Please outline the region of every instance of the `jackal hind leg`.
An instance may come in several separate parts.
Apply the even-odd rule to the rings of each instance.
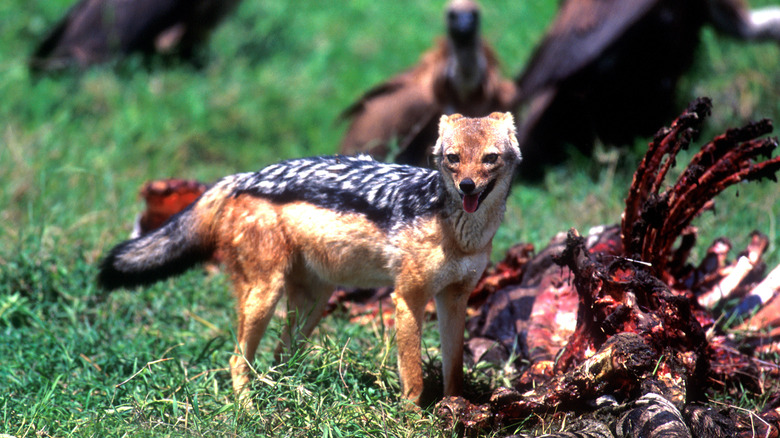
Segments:
[[[419,405],[423,390],[423,380],[421,346],[421,337],[425,306],[428,300],[429,295],[420,290],[410,290],[401,286],[397,286],[393,297],[396,309],[396,339],[398,351],[398,364],[403,394],[406,399]]]
[[[221,207],[212,220],[217,247],[225,263],[226,271],[230,274],[234,287],[238,323],[237,328],[237,344],[230,365],[234,390],[244,404],[249,406],[249,383],[252,376],[252,365],[258,345],[268,326],[278,302],[285,290],[285,281],[290,270],[293,253],[279,216],[280,207],[258,196],[229,196],[221,201]]]
[[[296,266],[288,276],[287,286],[287,321],[281,336],[281,340],[276,349],[274,356],[277,361],[292,357],[301,345],[311,334],[322,318],[328,300],[334,289],[333,285],[324,281],[303,266]]]
[[[441,343],[444,396],[454,396],[461,395],[463,380],[463,348],[467,302],[470,294],[471,289],[459,284],[449,286],[435,296],[436,309]]]
[[[237,305],[238,323],[237,343],[234,354],[230,360],[231,375],[235,393],[245,402],[250,405],[247,398],[248,394],[248,386],[252,372],[251,363],[254,359],[259,342],[264,334],[274,313],[274,309],[284,291],[283,275],[279,274],[277,278],[264,282],[252,284],[236,284],[236,291],[239,301]]]

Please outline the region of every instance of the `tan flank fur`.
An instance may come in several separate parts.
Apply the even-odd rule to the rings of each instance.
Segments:
[[[238,343],[230,365],[235,392],[245,398],[252,374],[249,366],[281,296],[287,294],[290,330],[285,330],[276,355],[296,346],[290,332],[308,336],[318,323],[334,285],[370,287],[393,284],[400,374],[404,397],[418,403],[423,387],[421,360],[421,333],[424,307],[432,297],[436,304],[440,331],[445,395],[459,395],[462,385],[462,351],[467,297],[488,264],[493,238],[504,214],[506,198],[520,157],[512,114],[495,113],[483,118],[467,118],[460,115],[442,116],[435,151],[436,170],[379,163],[365,157],[319,157],[283,162],[254,174],[239,174],[223,178],[190,207],[153,233],[118,245],[103,263],[99,281],[107,288],[145,284],[179,273],[218,250],[232,279],[237,300]],[[332,189],[332,198],[320,197],[311,184],[327,184],[360,194],[366,200],[358,206]]]

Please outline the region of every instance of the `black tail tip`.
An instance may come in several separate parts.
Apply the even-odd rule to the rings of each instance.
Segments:
[[[127,274],[119,271],[114,267],[115,256],[112,252],[102,261],[99,268],[99,272],[96,279],[98,287],[105,292],[109,292],[128,286]]]
[[[130,240],[116,246],[105,258],[101,263],[97,277],[97,283],[100,288],[107,292],[122,288],[133,288],[150,285],[159,281],[182,274],[190,268],[208,260],[213,256],[213,249],[209,247],[191,247],[190,251],[168,259],[160,263],[152,263],[148,258],[144,262],[128,263],[122,261],[123,255],[128,254],[128,249],[136,241]]]
[[[109,292],[123,288],[131,288],[149,283],[142,272],[135,272],[123,270],[117,268],[118,258],[132,241],[131,239],[116,246],[108,253],[100,264],[99,268],[99,272],[96,279],[98,287],[105,292]]]

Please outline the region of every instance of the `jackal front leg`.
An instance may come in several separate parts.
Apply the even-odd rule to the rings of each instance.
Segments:
[[[423,378],[421,358],[421,336],[424,308],[427,301],[427,295],[421,292],[415,293],[398,288],[394,295],[396,319],[396,336],[398,352],[398,364],[403,393],[404,397],[418,405],[423,389]]]
[[[435,299],[441,344],[444,396],[456,396],[461,394],[463,382],[463,348],[467,302],[472,288],[457,283],[446,288],[436,295]]]

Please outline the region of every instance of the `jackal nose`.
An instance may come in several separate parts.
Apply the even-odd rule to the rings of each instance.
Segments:
[[[460,182],[459,185],[460,190],[465,194],[470,194],[475,190],[476,186],[475,182],[471,179],[470,178],[466,178]]]

